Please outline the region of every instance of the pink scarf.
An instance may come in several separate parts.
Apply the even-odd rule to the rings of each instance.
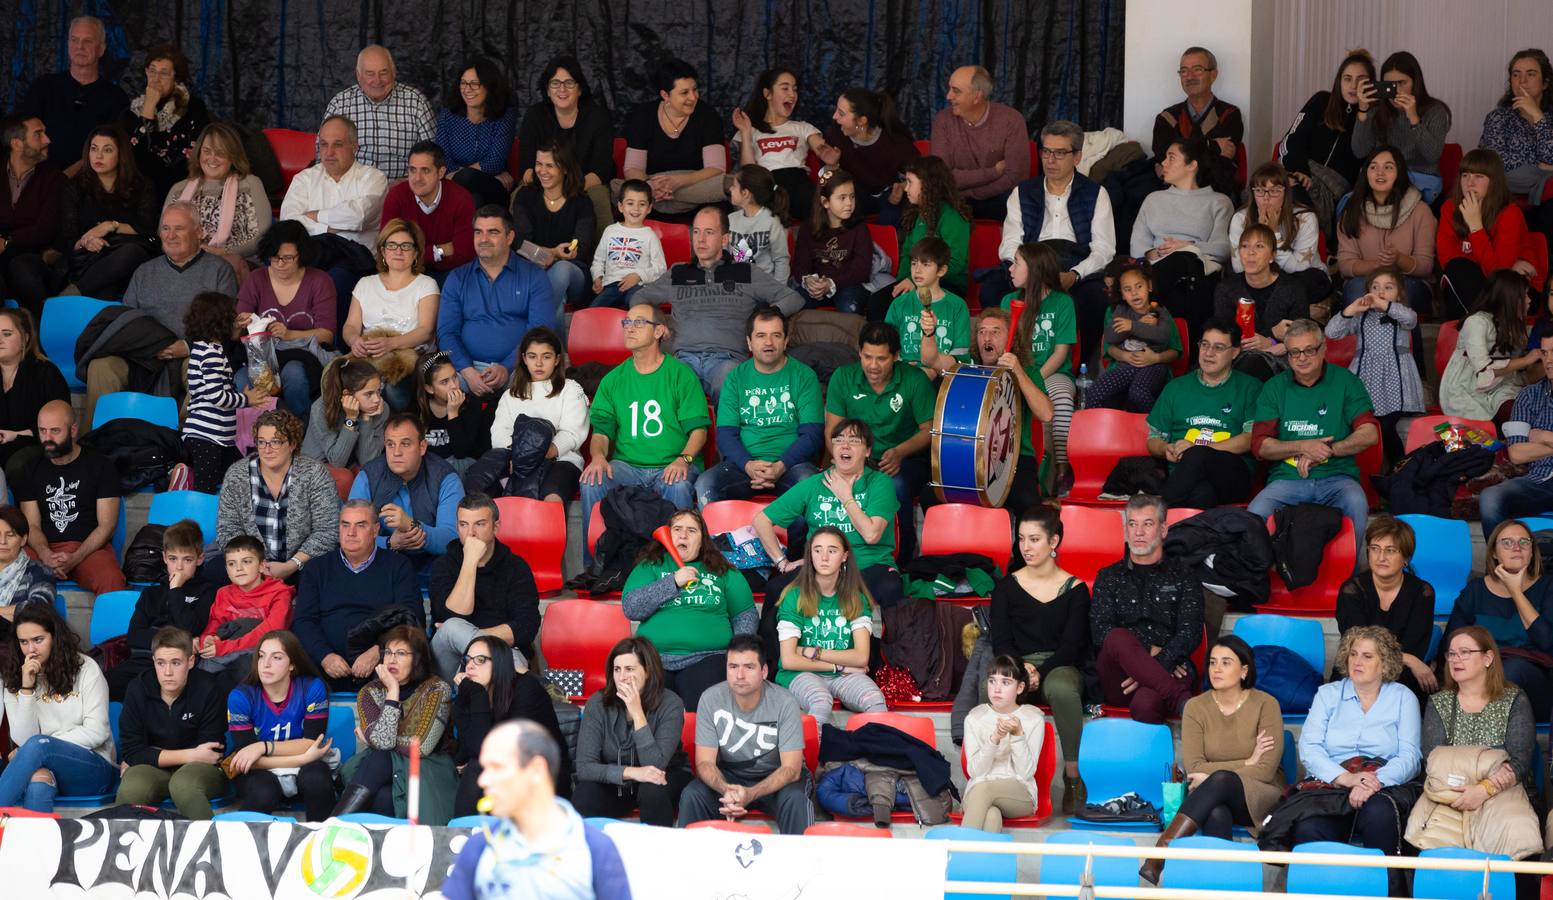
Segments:
[[[239,180],[235,172],[228,175],[223,184],[217,232],[205,241],[211,246],[224,247],[230,238],[234,222]],[[179,198],[179,202],[191,205],[202,183],[201,179],[189,179]]]

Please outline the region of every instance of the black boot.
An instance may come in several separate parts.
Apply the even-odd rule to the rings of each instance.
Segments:
[[[1156,847],[1165,847],[1177,838],[1190,836],[1196,833],[1199,827],[1198,823],[1178,812],[1156,843]],[[1145,860],[1139,869],[1139,875],[1151,885],[1158,885],[1164,865],[1164,860],[1160,858],[1150,858]]]
[[[374,791],[362,785],[353,782],[346,786],[340,800],[330,815],[331,818],[338,817],[365,810],[371,806],[373,798]]]

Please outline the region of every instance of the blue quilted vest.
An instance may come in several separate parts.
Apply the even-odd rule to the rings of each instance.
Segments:
[[[1060,260],[1063,267],[1071,267],[1090,254],[1091,228],[1100,188],[1098,184],[1075,171],[1067,203],[1069,217],[1073,225],[1078,250],[1074,258]],[[1043,224],[1045,209],[1044,177],[1037,176],[1021,182],[1017,187],[1023,228],[1022,243],[1037,242]]]

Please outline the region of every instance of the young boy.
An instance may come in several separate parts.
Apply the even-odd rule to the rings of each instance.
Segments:
[[[606,226],[591,268],[595,298],[591,306],[629,310],[631,297],[642,284],[656,280],[667,272],[668,268],[661,243],[653,230],[643,224],[652,207],[651,187],[643,180],[631,179],[623,183],[618,208],[624,221]]]
[[[294,590],[279,579],[267,578],[261,568],[264,558],[264,545],[252,535],[239,535],[228,542],[223,551],[230,584],[218,590],[207,623],[198,640],[199,668],[208,672],[224,672],[238,663],[245,665],[249,654],[259,644],[261,636],[269,631],[289,628],[292,617]],[[233,680],[245,673],[241,667],[237,665]]]
[[[125,696],[119,727],[122,779],[115,803],[156,806],[170,796],[179,813],[193,820],[212,819],[211,799],[223,795],[228,783],[219,765],[226,746],[226,695],[213,676],[195,669],[194,641],[189,632],[173,625],[158,629],[151,640],[153,669],[141,675]]]
[[[886,311],[885,320],[896,327],[901,337],[901,361],[918,366],[931,378],[937,379],[947,368],[923,365],[923,346],[930,344],[936,346],[937,352],[970,363],[970,326],[968,309],[963,299],[942,289],[940,281],[947,273],[950,260],[950,248],[941,238],[929,236],[921,239],[910,248],[911,279],[916,289],[897,296]]]
[[[152,640],[157,629],[173,624],[192,635],[204,632],[217,587],[202,576],[199,566],[204,542],[202,531],[196,522],[186,519],[168,526],[164,533],[162,554],[167,573],[166,582],[147,586],[141,592],[126,633],[131,657],[105,673],[111,700],[122,701],[130,685],[142,674],[152,669]]]

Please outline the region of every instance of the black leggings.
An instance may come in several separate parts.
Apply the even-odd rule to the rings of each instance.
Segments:
[[[1250,826],[1251,818],[1247,807],[1243,783],[1238,775],[1228,770],[1211,773],[1197,788],[1188,793],[1177,812],[1197,823],[1202,834],[1227,840],[1231,838],[1233,825]]]
[[[725,653],[715,653],[676,671],[664,670],[664,687],[672,691],[681,698],[687,711],[696,709],[701,695],[705,690],[725,681],[727,677]]]
[[[1194,446],[1185,451],[1165,482],[1164,499],[1168,508],[1210,509],[1222,505],[1246,502],[1250,497],[1252,485],[1251,469],[1238,456],[1207,446]]]
[[[299,796],[304,805],[306,818],[310,821],[324,821],[334,809],[335,795],[333,775],[327,765],[320,760],[302,766],[296,776]],[[287,803],[278,779],[270,770],[251,769],[247,774],[239,776],[235,781],[241,810],[265,813],[272,813]]]
[[[351,783],[367,788],[373,792],[373,802],[368,810],[389,817],[396,817],[393,796],[393,750],[371,750],[365,756],[353,776]]]
[[[1206,276],[1201,258],[1190,252],[1180,251],[1168,255],[1152,266],[1152,282],[1157,296],[1165,303],[1172,315],[1184,318],[1187,322],[1190,339],[1188,346],[1182,351],[1192,355],[1201,336],[1203,325],[1212,312],[1214,290],[1218,280],[1217,276]]]
[[[674,806],[691,777],[688,768],[670,768],[665,774],[667,783],[663,785],[629,782],[619,785],[600,782],[578,781],[571,800],[581,816],[620,818],[639,808],[641,823],[673,828],[676,820]]]

